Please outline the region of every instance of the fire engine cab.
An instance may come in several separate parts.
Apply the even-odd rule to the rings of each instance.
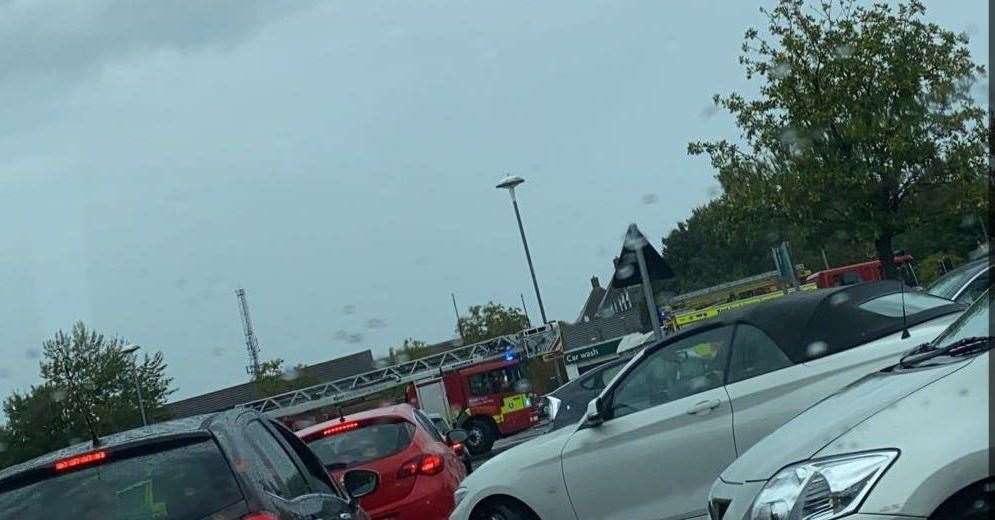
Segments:
[[[469,432],[465,445],[473,455],[488,453],[498,438],[514,434],[537,424],[539,420],[538,399],[532,392],[522,362],[510,354],[502,359],[481,363],[446,373],[440,377],[419,381],[408,386],[406,396],[408,403],[425,411],[440,414],[448,419],[450,423]]]

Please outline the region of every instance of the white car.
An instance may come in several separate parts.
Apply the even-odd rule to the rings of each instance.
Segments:
[[[990,298],[982,297],[949,329],[930,344],[906,354],[899,364],[869,375],[804,412],[753,447],[722,473],[712,487],[708,506],[713,520],[916,520],[983,520],[991,517],[995,503],[995,479],[991,468],[990,398]]]
[[[864,375],[894,363],[902,353],[939,335],[963,310],[965,306],[921,293],[901,291],[897,283],[881,282],[792,294],[777,300],[728,313],[670,337],[638,354],[590,405],[585,420],[502,453],[478,468],[457,490],[451,520],[513,520],[706,519],[707,492],[713,481],[738,455],[803,410]]]

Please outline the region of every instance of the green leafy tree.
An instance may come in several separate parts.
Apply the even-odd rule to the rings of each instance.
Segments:
[[[889,278],[898,277],[892,258],[895,237],[951,212],[986,214],[985,185],[987,134],[985,115],[970,96],[971,85],[986,70],[971,61],[965,37],[924,21],[925,6],[918,0],[900,3],[897,8],[883,4],[864,6],[850,0],[825,0],[809,5],[803,0],[780,0],[772,10],[761,10],[767,17],[769,37],[752,28],[747,31],[740,60],[748,78],[761,80],[759,96],[753,100],[736,93],[713,100],[732,114],[741,131],[741,144],[724,141],[689,143],[689,153],[709,155],[730,208],[743,214],[770,213],[773,222],[794,223],[807,244],[832,235],[856,243],[871,243]],[[959,192],[969,195],[953,209],[936,203],[938,197]]]
[[[320,382],[311,375],[305,365],[299,364],[287,370],[283,369],[284,359],[276,359],[261,362],[259,375],[253,378],[259,398],[268,397],[315,385]]]
[[[418,359],[432,354],[432,351],[425,342],[411,338],[406,338],[400,347],[389,347],[387,359],[391,364]]]
[[[489,302],[484,305],[475,305],[468,308],[468,315],[459,316],[460,326],[457,327],[457,333],[462,330],[464,344],[471,344],[491,339],[499,336],[518,333],[529,327],[529,323],[523,311],[514,307],[509,307],[493,302]]]
[[[44,342],[40,369],[43,383],[32,387],[25,393],[14,393],[5,399],[2,405],[7,422],[0,430],[0,442],[5,446],[0,452],[0,463],[13,464],[91,437],[91,430],[101,436],[142,425],[136,392],[136,385],[140,386],[147,415],[152,422],[169,418],[164,406],[171,392],[172,379],[165,375],[166,365],[161,352],[146,353],[137,361],[121,351],[125,342],[118,338],[109,338],[88,329],[81,323],[76,323],[68,334],[58,331],[53,338]]]

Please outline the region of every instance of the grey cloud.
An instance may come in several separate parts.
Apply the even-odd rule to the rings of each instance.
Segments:
[[[161,50],[191,51],[204,48],[233,46],[246,39],[267,23],[314,4],[312,0],[89,0],[82,2],[67,2],[55,0],[10,0],[0,3],[0,58],[0,85],[20,79],[47,79],[54,83],[65,83],[80,79],[106,65],[141,52]]]

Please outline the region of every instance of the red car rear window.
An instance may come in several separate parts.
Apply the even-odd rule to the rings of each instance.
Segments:
[[[401,418],[382,418],[360,422],[354,427],[333,428],[334,424],[304,441],[318,456],[328,470],[337,470],[352,467],[394,455],[403,451],[412,443],[415,430],[415,425]]]

